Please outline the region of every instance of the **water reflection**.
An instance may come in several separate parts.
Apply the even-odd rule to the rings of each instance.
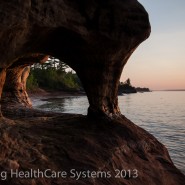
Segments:
[[[152,134],[167,147],[171,157],[174,162],[179,169],[185,174],[185,118],[184,114],[185,110],[185,101],[181,101],[185,98],[185,92],[153,92],[151,93],[147,93],[131,95],[124,96],[119,98],[120,109],[121,109],[123,114],[135,123],[148,131]],[[129,106],[126,105],[129,104]]]
[[[47,102],[41,105],[37,107],[40,109],[43,109],[47,111],[60,112],[64,112],[65,110],[65,101],[67,101],[63,98],[51,98],[47,99],[40,99],[45,102]]]
[[[43,100],[43,104],[35,105],[34,103],[34,107],[38,108],[39,109],[43,109],[47,111],[59,112],[68,113],[73,113],[87,115],[88,101],[86,96],[82,96],[60,97],[60,96],[55,98],[41,99],[42,102]]]

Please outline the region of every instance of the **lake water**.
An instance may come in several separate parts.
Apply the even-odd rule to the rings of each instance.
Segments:
[[[155,91],[151,92],[132,94],[123,96],[119,96],[119,105],[122,113],[128,118],[136,124],[148,131],[152,134],[161,142],[167,147],[171,157],[176,166],[185,174],[185,91]],[[33,107],[44,110],[51,111],[67,113],[77,113],[87,115],[88,102],[86,96],[70,97],[65,97],[56,96],[58,97],[43,100],[39,99],[33,99]]]

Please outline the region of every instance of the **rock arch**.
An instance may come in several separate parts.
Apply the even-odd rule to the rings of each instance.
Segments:
[[[2,57],[0,63],[1,73],[0,71],[1,86],[1,90],[3,85],[5,73],[5,69],[10,70],[11,66],[16,64],[23,57],[35,53],[46,53],[62,60],[75,70],[80,78],[86,92],[90,105],[88,111],[89,117],[105,115],[111,117],[121,114],[118,106],[117,91],[120,76],[123,68],[130,56],[140,43],[146,39],[150,33],[150,27],[148,15],[143,7],[135,0],[102,0],[78,1],[74,0],[68,1],[63,0],[33,1],[23,1],[14,1],[10,3],[5,2],[1,2],[0,7],[4,14],[1,14],[3,21],[0,23],[2,28],[0,32],[1,47],[0,54]],[[20,67],[25,62],[20,62]]]

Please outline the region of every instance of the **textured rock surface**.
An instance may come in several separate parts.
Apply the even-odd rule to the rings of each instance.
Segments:
[[[0,69],[0,98],[1,100],[2,90],[3,92],[3,87],[5,82],[6,76],[6,69]],[[0,109],[0,120],[2,116],[2,113]],[[0,107],[1,109],[1,104],[0,103]]]
[[[68,177],[64,179],[60,178],[54,179],[39,178],[27,179],[8,177],[6,181],[1,180],[0,185],[40,185],[69,184],[124,185],[183,185],[185,180],[184,176],[174,166],[165,147],[152,136],[123,117],[120,113],[117,101],[117,91],[119,79],[123,68],[130,56],[137,46],[150,35],[150,26],[147,13],[141,5],[135,0],[54,0],[16,0],[10,1],[0,0],[0,72],[0,96],[5,81],[5,93],[3,101],[15,100],[25,106],[30,104],[26,93],[25,85],[27,73],[24,68],[40,59],[39,56],[51,55],[62,60],[75,70],[82,81],[90,103],[89,116],[95,118],[91,120],[84,116],[45,113],[23,108],[8,108],[11,113],[5,112],[6,116],[15,120],[14,122],[4,118],[0,114],[0,172],[10,172],[11,168],[25,171],[32,169],[51,169],[57,171],[63,170],[68,171],[73,168],[77,170],[111,171],[112,178],[88,178],[76,180]],[[126,178],[114,178],[115,169],[138,170],[138,178],[131,178],[128,173]],[[101,115],[120,115],[111,121],[108,119],[97,119]],[[10,98],[7,93],[11,93]]]
[[[25,74],[28,78],[29,72],[29,67],[18,66],[18,67],[8,69],[7,71],[6,78],[5,87],[4,85],[2,100],[3,103],[7,104],[7,106],[10,106],[10,104],[20,104],[24,106],[24,105],[30,107],[32,106],[31,101],[30,101],[26,91],[25,84],[24,82],[23,84],[23,78],[22,78],[23,76],[25,81]]]
[[[11,185],[51,185],[55,184],[78,185],[128,185],[184,185],[185,178],[173,164],[165,147],[160,143],[151,135],[144,130],[135,125],[124,117],[110,121],[103,119],[88,120],[87,117],[78,115],[60,115],[32,118],[32,114],[30,114],[31,117],[27,114],[25,119],[16,120],[14,125],[1,124],[0,153],[0,170],[9,172],[12,169],[22,171],[30,171],[30,169],[39,169],[43,171],[47,169],[51,169],[55,171],[64,171],[68,172],[67,178],[35,178],[31,179],[19,178],[9,178],[5,181],[0,182],[2,185],[6,184]],[[76,169],[78,172],[83,171],[108,172],[113,176],[106,179],[104,174],[101,178],[80,178],[78,181],[73,178],[69,178],[71,169]],[[126,178],[114,178],[116,169],[123,170],[132,170],[131,177],[128,171]],[[134,169],[138,170],[138,177],[134,179],[135,173]]]
[[[88,97],[90,105],[89,110],[89,115],[105,114],[110,116],[120,114],[117,99],[117,91],[119,80],[123,67],[132,53],[140,43],[148,37],[150,32],[150,26],[147,13],[141,5],[135,0],[91,0],[87,1],[83,0],[79,1],[73,0],[42,0],[38,1],[34,0],[15,0],[10,2],[0,0],[0,19],[2,20],[0,24],[0,54],[1,56],[0,67],[5,69],[18,59],[27,55],[41,53],[51,55],[60,59],[70,65],[76,71],[82,82]]]
[[[16,104],[20,106],[28,107],[32,107],[32,104],[28,96],[26,89],[26,84],[28,76],[29,76],[30,68],[29,66],[35,63],[43,63],[47,61],[48,57],[49,56],[41,54],[37,54],[35,55],[31,55],[24,57],[22,57],[20,58],[9,67],[7,68],[6,73],[6,79],[5,84],[3,89],[2,102],[3,104],[7,104],[9,106],[16,106]]]

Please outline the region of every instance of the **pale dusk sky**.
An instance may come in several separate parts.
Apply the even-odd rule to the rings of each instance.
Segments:
[[[127,63],[123,70],[121,81],[125,81],[129,77],[133,86],[148,87],[152,90],[177,89],[185,89],[185,0],[138,0],[145,8],[149,14],[152,31],[150,37],[139,46],[130,58]]]

